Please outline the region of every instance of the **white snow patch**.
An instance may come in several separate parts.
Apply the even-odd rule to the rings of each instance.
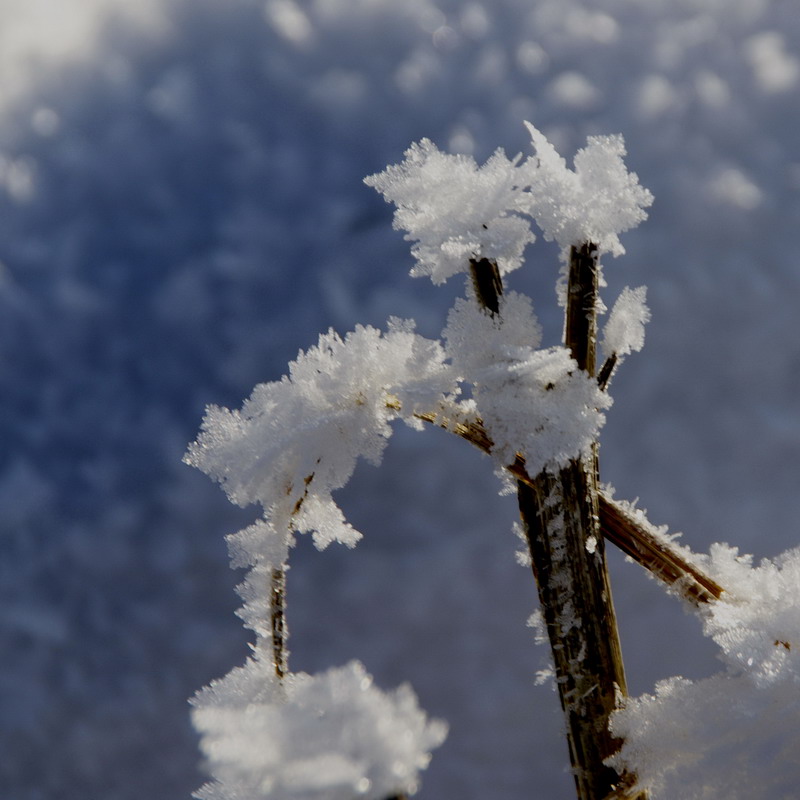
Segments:
[[[678,797],[687,800],[747,800],[758,797],[792,798],[800,781],[800,653],[800,549],[790,550],[773,560],[764,560],[754,568],[751,558],[726,545],[714,545],[708,557],[693,556],[726,590],[721,599],[700,609],[705,634],[715,641],[726,669],[713,677],[694,682],[677,676],[657,683],[654,694],[626,700],[623,709],[612,716],[612,731],[626,740],[621,753],[609,760],[618,767],[625,766],[637,773],[641,787],[651,789],[654,800]]]
[[[515,169],[519,159],[509,160],[500,149],[480,168],[470,156],[444,154],[430,141],[425,139],[407,149],[404,161],[366,179],[367,183],[396,205],[394,226],[407,232],[407,239],[415,242],[411,250],[418,264],[411,272],[412,276],[428,275],[435,284],[442,284],[453,275],[468,271],[470,259],[488,258],[496,261],[503,274],[521,266],[524,247],[535,240],[529,222],[516,213],[520,204],[524,177]]]

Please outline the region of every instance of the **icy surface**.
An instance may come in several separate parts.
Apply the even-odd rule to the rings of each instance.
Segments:
[[[447,730],[445,723],[427,720],[409,686],[404,685],[389,693],[381,692],[357,660],[317,675],[294,674],[279,685],[258,653],[245,664],[198,694],[194,701],[193,721],[202,735],[201,745],[208,769],[216,779],[194,795],[202,800],[236,800],[240,798],[274,800],[382,800],[400,794],[415,794],[418,784],[418,772],[429,765],[430,751],[443,743]]]

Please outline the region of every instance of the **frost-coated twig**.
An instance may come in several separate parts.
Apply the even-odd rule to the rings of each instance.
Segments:
[[[618,706],[619,697],[626,694],[626,683],[599,518],[596,447],[554,474],[545,470],[530,483],[518,481],[519,508],[529,546],[543,615],[550,640],[561,704],[565,715],[570,757],[579,800],[604,800],[626,778],[604,763],[622,744],[609,730],[609,717]],[[595,377],[597,289],[599,280],[596,245],[589,243],[571,248],[567,292],[564,341],[581,370]]]
[[[628,513],[625,508],[600,491],[599,496],[599,516],[602,535],[657,578],[668,584],[675,593],[694,604],[710,602],[720,597],[724,590],[697,566],[688,561],[667,541],[657,539]],[[435,413],[415,415],[421,420],[438,426],[459,436],[488,455],[492,452],[493,444],[479,418],[468,423],[455,423]],[[527,472],[524,458],[520,456],[505,468],[519,481],[533,488],[535,481]]]
[[[605,537],[660,579],[672,587],[682,596],[695,605],[700,605],[720,599],[724,591],[722,587],[668,544],[654,535],[621,505],[601,492],[599,496],[599,514],[601,527]]]
[[[288,652],[287,643],[288,633],[285,610],[286,594],[286,574],[284,568],[273,568],[271,572],[270,603],[271,628],[273,661],[276,675],[281,681],[288,673]]]

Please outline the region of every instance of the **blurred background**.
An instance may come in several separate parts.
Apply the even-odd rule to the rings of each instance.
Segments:
[[[627,359],[611,386],[615,401],[602,437],[602,477],[701,552],[722,539],[761,559],[799,543],[800,339],[797,333],[800,296],[800,16],[791,0],[143,0],[0,0],[0,743],[3,796],[17,800],[178,800],[203,782],[187,697],[246,658],[248,637],[235,616],[237,573],[229,569],[224,537],[252,520],[258,511],[235,509],[206,477],[180,463],[208,403],[238,407],[257,382],[279,379],[289,360],[331,326],[342,334],[359,322],[382,326],[389,315],[415,318],[423,335],[437,336],[460,285],[409,279],[409,246],[391,226],[392,209],[361,182],[422,137],[483,162],[497,147],[527,154],[526,118],[546,133],[568,160],[591,134],[623,133],[630,167],[656,196],[648,222],[622,239],[629,253],[605,264],[609,307],[623,286],[647,284],[652,316],[644,351]],[[525,623],[537,604],[532,577],[514,562],[515,500],[500,496],[489,460],[443,432],[399,430],[379,471],[365,465],[339,500],[365,539],[354,552],[317,552],[304,540],[296,548],[288,581],[293,669],[314,671],[359,657],[384,689],[409,679],[428,713],[449,720],[452,732],[425,775],[421,798],[568,800],[573,793],[556,694],[534,680],[548,658]],[[703,677],[718,665],[695,620],[638,569],[612,553],[613,578],[631,691],[640,694],[668,675]],[[539,241],[509,285],[532,296],[551,345],[560,338],[556,248]]]

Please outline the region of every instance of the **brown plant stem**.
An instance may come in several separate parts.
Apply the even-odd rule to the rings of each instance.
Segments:
[[[273,662],[276,675],[280,681],[288,674],[288,651],[287,644],[288,632],[285,609],[286,601],[286,574],[284,568],[273,568],[271,572],[270,601],[270,609],[272,644]]]
[[[722,587],[662,539],[653,535],[649,530],[621,505],[601,492],[599,496],[599,514],[602,531],[606,538],[693,604],[697,606],[720,599],[724,591]]]
[[[618,706],[618,698],[626,694],[626,682],[599,518],[599,501],[597,483],[597,447],[555,472],[543,471],[530,483],[518,481],[519,509],[529,546],[545,625],[550,639],[558,691],[565,716],[571,764],[579,800],[603,800],[629,779],[604,763],[622,744],[609,730],[609,716]],[[599,277],[596,245],[588,243],[570,250],[564,341],[580,369],[595,378],[596,312]]]

